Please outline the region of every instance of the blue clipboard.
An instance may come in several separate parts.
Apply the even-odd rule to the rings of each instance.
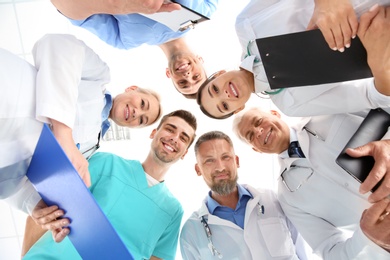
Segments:
[[[71,223],[69,227],[71,231],[68,237],[80,255],[84,259],[134,259],[132,255],[127,248],[101,209],[60,146],[47,125],[44,125],[43,129],[35,150],[31,163],[27,172],[28,177],[47,205],[57,205],[66,211],[65,216],[70,219]]]

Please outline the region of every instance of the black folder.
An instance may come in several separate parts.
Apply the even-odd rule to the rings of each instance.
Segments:
[[[271,89],[318,85],[319,84],[332,83],[372,77],[372,73],[367,63],[367,54],[365,49],[358,37],[352,40],[350,48],[346,48],[343,53],[331,50],[325,40],[319,29],[264,38],[256,39],[257,45]]]
[[[359,182],[363,182],[366,178],[371,170],[375,162],[373,157],[368,156],[357,158],[352,157],[345,153],[346,148],[355,148],[366,144],[370,142],[380,140],[386,133],[390,124],[390,114],[383,110],[379,108],[377,109],[372,109],[368,114],[352,137],[348,142],[338,157],[337,156],[336,163],[339,165]],[[372,189],[373,193],[379,186],[382,183],[380,182]]]

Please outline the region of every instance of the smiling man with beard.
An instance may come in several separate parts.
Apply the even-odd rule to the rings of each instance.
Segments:
[[[302,239],[294,227],[284,214],[273,191],[264,189],[256,189],[248,185],[241,185],[237,183],[238,178],[239,158],[235,153],[231,139],[224,133],[217,131],[212,131],[200,136],[195,145],[195,153],[197,162],[195,168],[198,176],[203,176],[204,180],[211,190],[204,200],[200,209],[192,214],[183,227],[180,238],[180,246],[183,259],[213,259],[225,257],[229,259],[307,259]]]
[[[178,238],[183,211],[182,207],[179,202],[168,189],[164,182],[165,176],[170,167],[180,159],[183,159],[194,139],[197,126],[196,118],[190,112],[183,110],[178,110],[165,115],[161,120],[157,128],[153,130],[150,136],[152,140],[150,152],[143,163],[136,160],[128,160],[110,153],[97,153],[91,157],[89,167],[91,174],[92,185],[90,189],[97,202],[135,259],[175,259]],[[27,253],[23,259],[82,259],[68,238],[60,243],[56,243],[48,231]],[[42,217],[43,220],[48,222],[43,225],[62,228],[61,220],[56,220],[55,212]]]

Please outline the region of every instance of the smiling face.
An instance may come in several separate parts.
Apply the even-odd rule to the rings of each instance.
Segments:
[[[248,100],[254,88],[254,83],[253,74],[244,70],[235,70],[230,72],[221,71],[217,73],[216,78],[210,81],[207,85],[202,88],[198,94],[198,102],[208,114],[215,118],[222,118],[232,113],[237,112],[244,108],[245,104]]]
[[[236,187],[238,177],[237,170],[239,166],[239,161],[238,156],[235,155],[233,147],[224,139],[215,139],[213,140],[205,141],[199,146],[196,158],[197,162],[195,169],[198,175],[202,175],[204,180],[213,192],[215,192],[220,195],[227,195],[234,191]]]
[[[243,116],[241,121],[238,125],[239,135],[257,151],[267,153],[276,153],[278,154],[284,151],[288,148],[290,140],[290,131],[288,125],[284,121],[280,119],[280,114],[276,111],[272,110],[270,113],[255,109],[257,110],[248,110]]]
[[[195,131],[186,121],[179,117],[173,116],[168,118],[164,123],[162,123],[159,129],[154,129],[150,137],[153,139],[151,146],[155,156],[158,160],[164,163],[168,163],[175,162],[180,159],[183,159],[188,150],[187,150],[189,146],[195,135]]]
[[[138,90],[138,87],[134,86],[126,88],[125,92],[118,95],[113,99],[113,103],[112,108],[110,112],[110,117],[117,125],[131,127],[142,127],[147,126],[155,122],[158,117],[160,113],[160,102],[156,97],[149,93],[144,93]]]
[[[168,67],[166,70],[166,74],[168,78],[171,78],[175,87],[180,93],[185,94],[192,94],[197,93],[200,86],[206,79],[206,75],[205,71],[203,67],[203,60],[201,57],[191,54],[180,54],[172,57],[169,62]]]

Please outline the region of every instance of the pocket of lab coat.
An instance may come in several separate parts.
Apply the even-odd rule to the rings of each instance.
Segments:
[[[272,257],[279,257],[293,255],[294,253],[294,245],[292,241],[290,233],[287,227],[285,222],[281,219],[277,217],[262,219],[260,221],[260,229],[264,239],[266,245],[269,252]]]

